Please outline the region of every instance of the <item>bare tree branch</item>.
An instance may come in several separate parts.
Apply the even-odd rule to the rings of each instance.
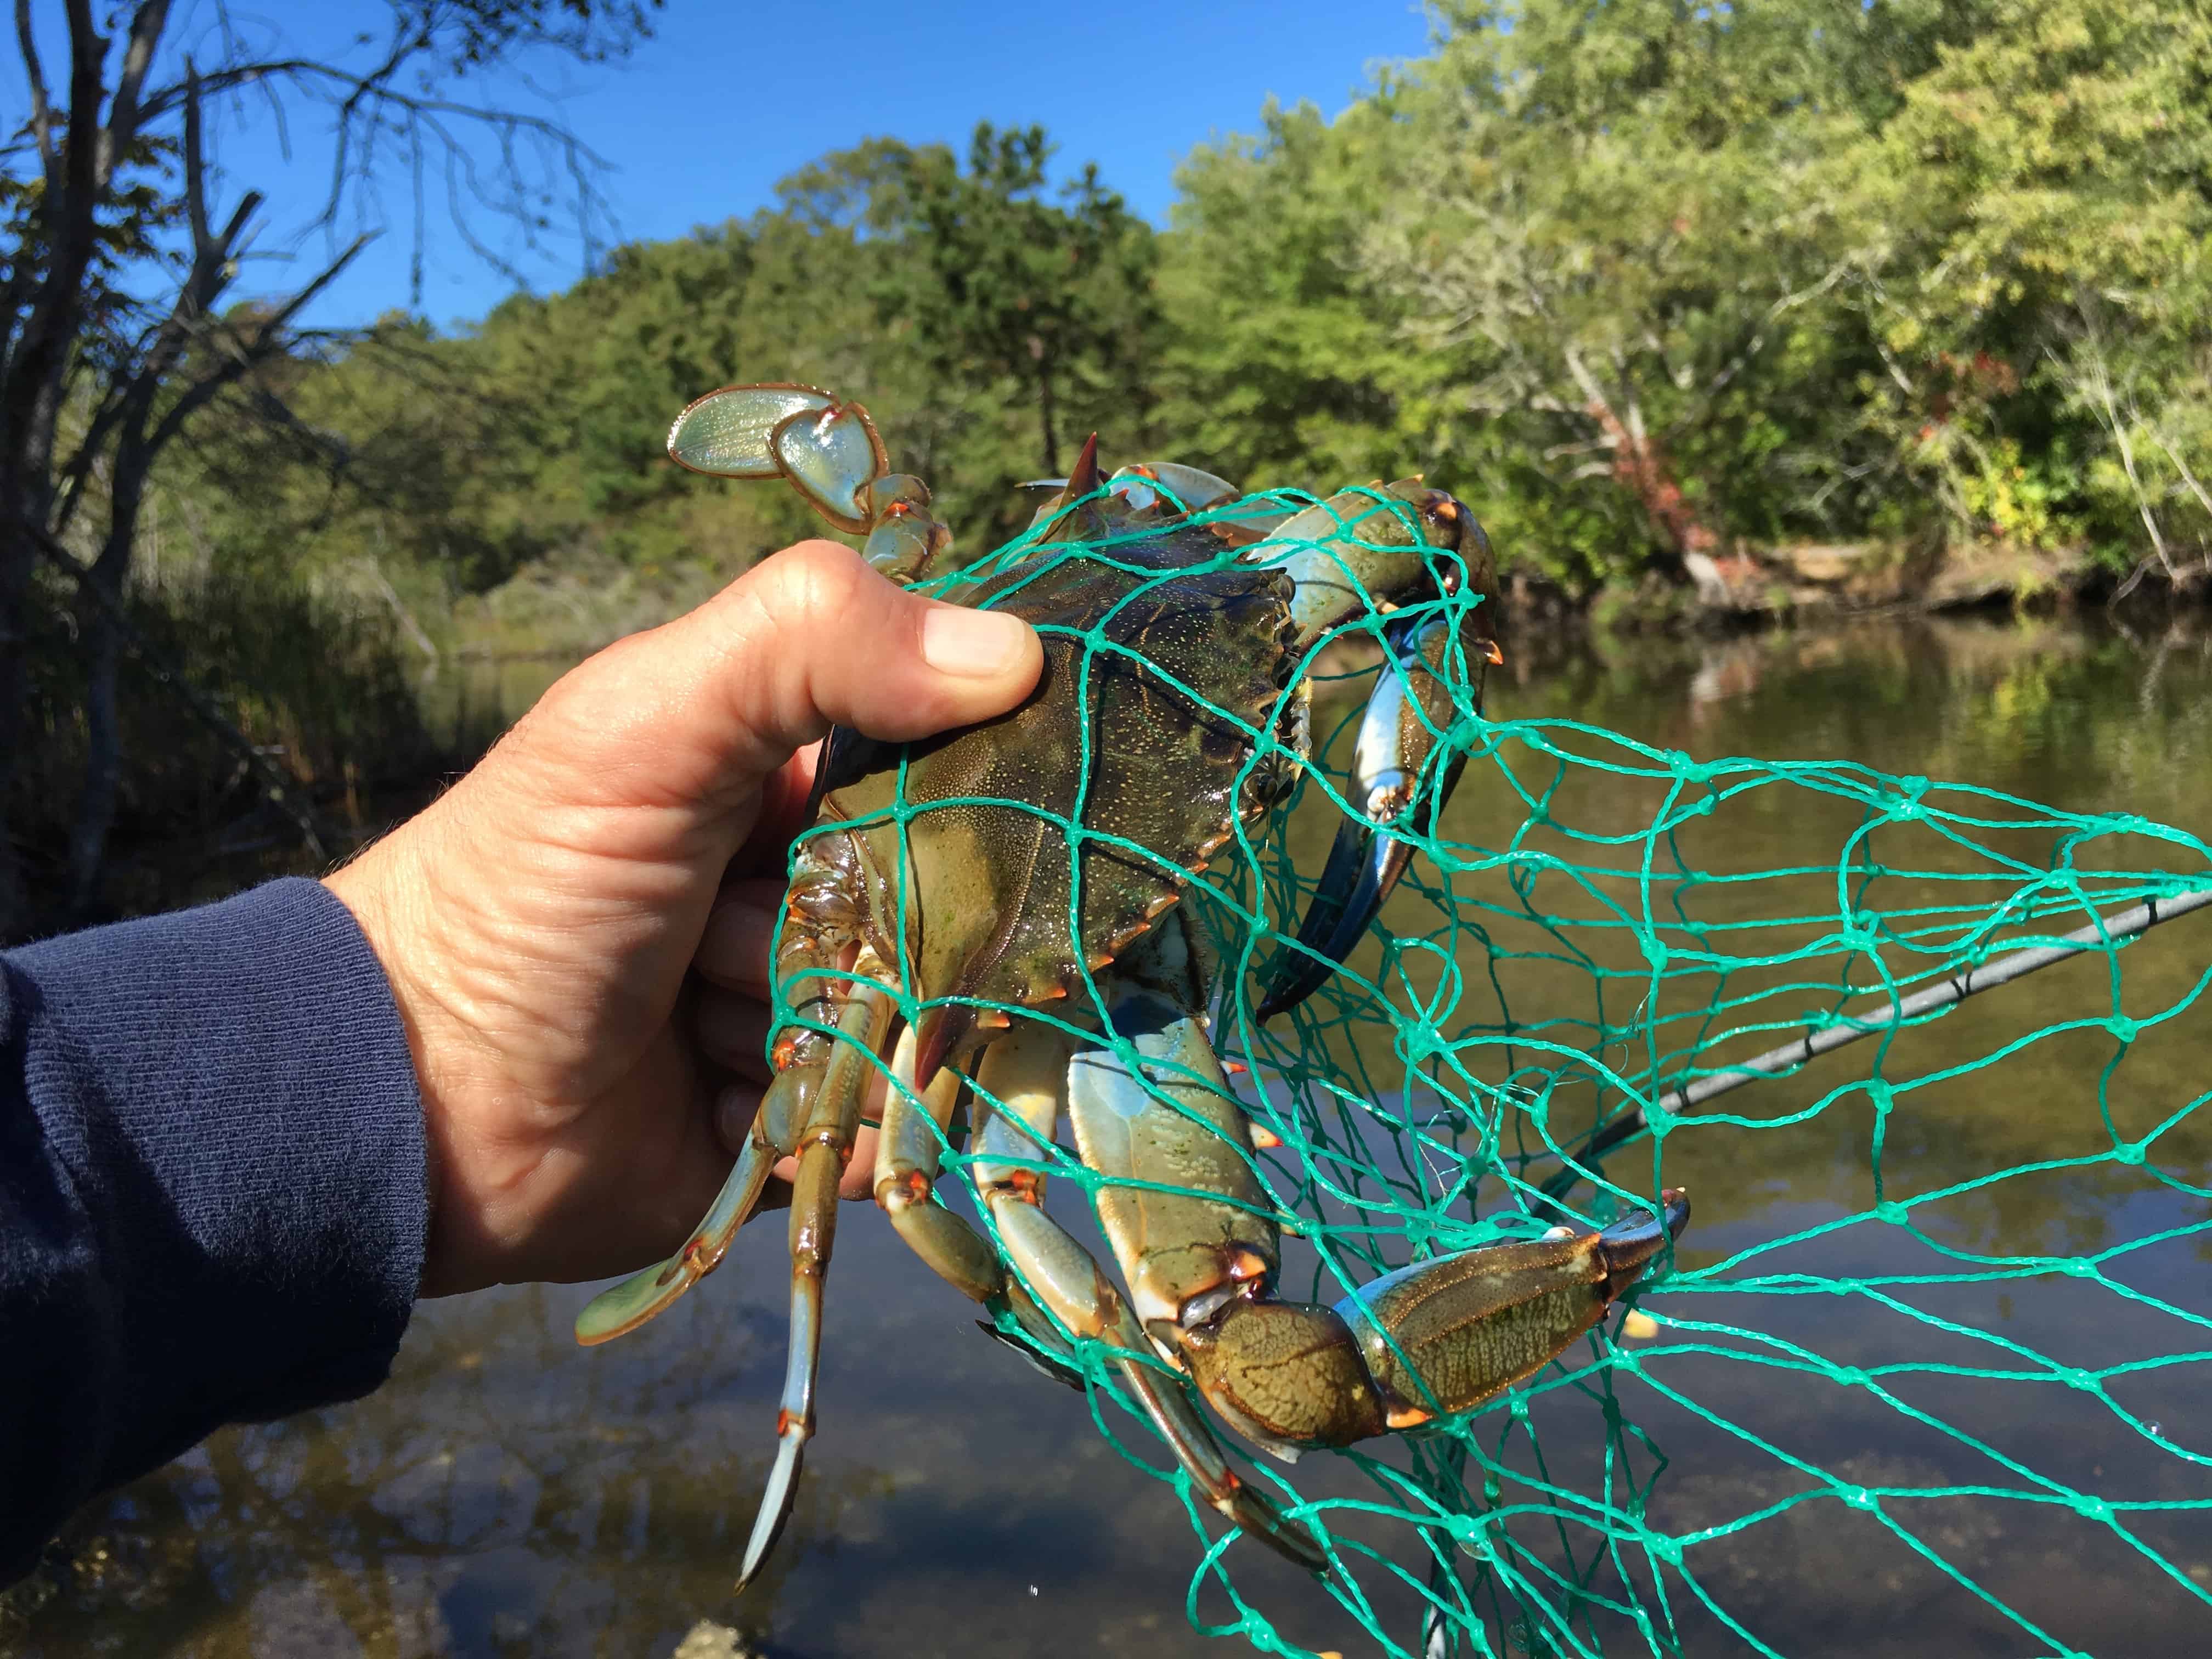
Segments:
[[[227,0],[212,0],[211,64],[164,56],[180,6],[157,0],[59,0],[70,52],[65,96],[58,97],[36,49],[33,0],[16,0],[14,22],[30,94],[29,117],[7,155],[39,184],[12,197],[15,242],[0,258],[0,521],[25,533],[0,536],[0,938],[22,926],[26,896],[9,815],[31,690],[22,645],[40,623],[32,581],[37,565],[58,562],[80,578],[89,762],[70,854],[81,897],[96,877],[116,786],[120,738],[113,689],[121,600],[155,461],[217,398],[245,383],[258,406],[282,404],[250,374],[293,346],[299,314],[353,261],[367,236],[335,246],[344,215],[376,209],[382,163],[404,154],[415,199],[417,287],[426,234],[426,191],[444,178],[460,240],[518,280],[513,258],[468,222],[478,208],[508,219],[526,247],[544,246],[547,203],[572,192],[587,258],[612,227],[611,208],[595,184],[604,162],[551,118],[448,94],[452,79],[522,46],[549,45],[591,58],[635,35],[654,0],[388,0],[393,29],[367,62],[297,57],[276,40],[276,24],[255,18],[243,29]],[[251,192],[218,216],[208,99],[264,100],[289,147],[288,106],[306,100],[330,114],[334,164],[327,191],[310,199],[300,228],[329,234],[334,249],[317,276],[270,309],[219,315],[258,224],[261,198]],[[62,538],[95,501],[104,508],[97,557],[79,559]],[[99,27],[109,16],[122,36],[118,52]],[[180,165],[171,173],[163,150],[173,143]]]
[[[29,125],[49,185],[57,183],[58,155],[52,139],[52,112],[32,26],[30,0],[16,0],[15,15],[18,43],[29,85],[32,108]]]
[[[96,175],[100,188],[106,190],[121,158],[137,135],[141,89],[167,19],[168,0],[143,0],[132,19],[108,120],[101,135]]]
[[[348,246],[339,256],[262,322],[248,341],[226,337],[220,342],[226,354],[222,365],[191,385],[169,408],[149,440],[157,451],[173,440],[191,416],[219,392],[260,364],[279,355],[284,347],[289,325],[296,314],[333,283],[374,237],[365,233]]]

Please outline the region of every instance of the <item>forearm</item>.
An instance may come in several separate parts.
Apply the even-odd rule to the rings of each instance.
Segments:
[[[93,931],[0,956],[0,1584],[25,1571],[45,1537],[81,1502],[174,1455],[224,1422],[277,1415],[368,1393],[386,1376],[420,1279],[428,1213],[421,1109],[406,1042],[383,973],[349,912],[316,883],[280,882],[217,906]]]

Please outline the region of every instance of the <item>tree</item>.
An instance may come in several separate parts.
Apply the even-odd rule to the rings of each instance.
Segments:
[[[909,328],[932,373],[958,383],[1000,379],[1023,387],[1036,409],[1039,464],[1046,475],[1058,475],[1068,417],[1110,410],[1120,430],[1137,424],[1145,345],[1152,321],[1151,233],[1099,179],[1093,164],[1062,189],[1059,205],[1046,197],[1046,166],[1053,149],[1042,127],[997,132],[987,122],[975,131],[965,173],[943,146],[867,151],[852,173],[870,202],[863,224],[902,240],[914,257],[894,264],[878,287],[884,319]]]
[[[1409,169],[1411,131],[1394,115],[1387,91],[1327,123],[1311,106],[1266,109],[1261,135],[1198,146],[1178,171],[1171,231],[1163,252],[1160,288],[1167,331],[1158,371],[1164,394],[1160,417],[1176,453],[1250,488],[1286,485],[1328,491],[1349,481],[1429,468],[1449,473],[1452,459],[1431,441],[1424,419],[1427,390],[1449,378],[1451,364],[1425,351],[1406,331],[1406,307],[1358,269],[1360,249]]]
[[[2212,18],[2203,6],[2124,0],[1994,0],[1903,92],[1863,172],[1863,215],[1892,226],[1887,285],[1867,309],[1888,372],[1869,390],[1916,471],[1931,482],[1959,530],[2033,542],[2091,542],[2134,584],[2153,572],[2179,590],[2212,575]]]
[[[1815,382],[1850,376],[1852,340],[1832,336],[1822,302],[1853,277],[1863,257],[1848,227],[1839,231],[1828,163],[1863,128],[1860,9],[1823,3],[1705,9],[1644,0],[1596,9],[1534,0],[1510,9],[1484,4],[1451,9],[1448,40],[1402,99],[1423,158],[1364,251],[1365,270],[1409,304],[1422,337],[1459,356],[1470,411],[1505,423],[1554,465],[1553,487],[1565,494],[1587,479],[1608,484],[1642,509],[1654,556],[1704,574],[1730,529],[1778,527],[1770,501],[1804,499],[1783,467],[1847,471],[1856,459],[1812,406],[1795,405],[1763,375],[1773,356],[1793,356]]]
[[[590,152],[551,121],[455,96],[455,82],[518,52],[543,47],[593,59],[622,51],[643,31],[653,0],[389,0],[390,31],[358,64],[295,56],[217,7],[216,56],[197,65],[172,41],[169,0],[141,0],[121,16],[119,46],[95,18],[92,0],[64,0],[68,73],[50,84],[28,0],[15,0],[15,36],[31,101],[27,124],[0,149],[0,200],[8,239],[0,274],[0,939],[21,932],[27,915],[21,860],[9,824],[25,709],[27,647],[42,608],[33,576],[42,561],[76,588],[86,659],[89,763],[69,863],[74,906],[88,903],[112,816],[119,759],[113,715],[123,595],[151,467],[182,432],[295,343],[296,315],[353,256],[346,248],[307,283],[271,302],[223,308],[254,238],[262,198],[252,191],[219,214],[202,138],[206,106],[250,94],[283,111],[318,106],[327,114],[332,146],[331,186],[309,220],[331,226],[391,161],[416,173],[443,158],[466,163],[471,134],[490,134],[504,161],[490,171],[458,165],[454,221],[481,250],[469,216],[488,210],[541,232],[555,187],[576,190],[574,212],[589,243],[603,215]]]

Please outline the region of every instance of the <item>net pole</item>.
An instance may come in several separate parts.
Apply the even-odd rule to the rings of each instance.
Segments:
[[[1827,1053],[2072,957],[2097,946],[2136,937],[2159,924],[2212,905],[2212,888],[2152,900],[2083,927],[2048,945],[2025,949],[1960,974],[1863,1016],[1851,1016],[1666,1094],[1656,1103],[1662,1114],[1678,1115],[1747,1084],[1781,1073]],[[1559,1199],[1587,1173],[1581,1162],[1599,1158],[1649,1127],[1649,1109],[1639,1106],[1597,1132],[1563,1169],[1547,1179],[1540,1189],[1546,1198]]]

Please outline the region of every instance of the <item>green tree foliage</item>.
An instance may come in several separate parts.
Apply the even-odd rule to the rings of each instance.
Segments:
[[[2114,562],[2198,580],[2212,532],[2212,501],[2203,482],[2212,454],[2212,19],[2203,7],[2151,0],[2036,4],[1990,4],[1966,38],[1911,85],[1860,173],[1863,220],[1893,227],[1886,289],[1871,315],[1892,374],[1880,405],[1896,430],[1911,425],[1912,463],[1941,483],[1959,518],[1985,532],[2033,539],[2087,536]]]
[[[948,149],[878,141],[828,156],[784,182],[778,208],[674,240],[617,248],[594,275],[559,295],[511,298],[467,334],[445,339],[397,317],[326,362],[289,361],[270,371],[299,420],[276,430],[247,430],[202,448],[198,486],[230,562],[270,568],[307,558],[333,574],[392,582],[434,632],[453,604],[547,562],[606,581],[641,571],[687,593],[820,526],[787,492],[740,489],[682,471],[666,460],[664,438],[677,410],[714,386],[753,377],[818,383],[875,410],[896,463],[941,484],[940,502],[977,551],[1019,522],[1015,482],[1044,470],[1060,437],[1103,428],[1125,456],[1142,427],[1152,333],[1151,231],[1085,171],[1054,201],[1047,190],[1043,134],[981,128],[963,171]]]
[[[1262,134],[1199,146],[1179,171],[1172,233],[1164,239],[1159,285],[1164,325],[1158,368],[1163,423],[1194,458],[1254,487],[1320,486],[1446,461],[1429,416],[1430,391],[1448,379],[1449,361],[1420,349],[1407,332],[1406,307],[1360,276],[1356,261],[1381,199],[1402,189],[1413,136],[1384,93],[1327,124],[1311,106],[1264,111]]]
[[[2205,292],[2212,70],[2205,9],[2141,0],[1796,0],[1715,7],[1635,0],[1603,7],[1451,0],[1430,58],[1394,70],[1340,118],[1270,106],[1257,136],[1200,145],[1183,165],[1170,229],[1155,234],[1087,169],[1055,191],[1042,131],[979,129],[966,153],[880,138],[830,155],[783,182],[775,208],[673,241],[621,248],[567,293],[515,299],[452,339],[395,319],[337,358],[275,368],[303,425],[228,458],[198,455],[231,557],[377,571],[437,630],[447,601],[556,568],[689,593],[812,526],[781,495],[684,475],[661,454],[667,421],[689,398],[734,379],[806,380],[870,404],[900,465],[927,477],[971,548],[1020,522],[1015,481],[1066,465],[1073,442],[1096,427],[1111,460],[1182,455],[1256,487],[1425,473],[1478,506],[1506,557],[1583,593],[1788,540],[1857,541],[1923,551],[1981,540],[2094,552],[2118,578],[2143,568],[2188,581],[2212,548],[2212,295]]]
[[[1398,100],[1420,158],[1366,241],[1363,270],[1409,309],[1411,327],[1457,359],[1467,416],[1497,422],[1519,452],[1554,461],[1527,526],[1571,576],[1790,538],[2001,538],[2034,547],[2089,545],[2118,562],[2150,552],[2179,578],[2208,551],[2199,463],[2207,318],[2200,269],[2209,217],[2203,9],[2050,0],[1944,5],[1833,0],[1698,8],[1650,0],[1592,9],[1537,1],[1448,9],[1443,44]],[[1596,483],[1640,508],[1642,547],[1577,541],[1561,509],[1595,504],[1577,486]]]
[[[1064,438],[1088,417],[1132,425],[1130,403],[1143,394],[1141,368],[1151,324],[1152,235],[1087,165],[1053,204],[1046,193],[1046,165],[1052,149],[1042,127],[999,132],[985,123],[975,133],[965,173],[940,146],[906,152],[891,183],[887,231],[899,239],[905,257],[890,261],[875,291],[885,321],[908,329],[929,374],[945,381],[1018,387],[1036,411],[1036,462],[1048,476],[1060,472]]]
[[[0,547],[0,647],[34,621],[53,636],[0,668],[0,787],[24,845],[62,834],[52,773],[11,767],[35,743],[84,757],[74,862],[82,889],[118,794],[119,616],[143,522],[224,592],[301,588],[312,613],[404,656],[448,646],[574,650],[659,618],[816,526],[790,495],[684,474],[665,459],[667,423],[688,400],[735,380],[805,380],[868,404],[900,468],[925,477],[970,552],[1024,521],[1020,480],[1059,472],[1094,428],[1109,461],[1182,458],[1258,488],[1425,474],[1475,506],[1510,568],[1544,574],[1573,594],[1714,579],[1736,555],[1787,542],[1849,543],[1919,562],[1987,545],[2090,556],[2117,587],[2154,579],[2179,592],[2212,578],[2212,15],[2206,0],[1437,0],[1431,54],[1394,68],[1340,118],[1268,106],[1257,133],[1194,148],[1165,231],[1138,221],[1091,168],[1057,172],[1042,129],[978,127],[965,152],[879,137],[830,154],[783,181],[773,208],[669,241],[617,247],[566,292],[515,297],[453,336],[398,315],[341,343],[300,338],[281,300],[231,301],[240,217],[209,216],[186,115],[253,64],[149,79],[99,110],[42,98],[2,168],[0,508],[70,542],[106,596],[88,611],[59,560],[33,587],[32,540]],[[590,57],[635,37],[649,8],[575,0],[392,0],[393,53],[458,73],[532,41]],[[416,95],[387,76],[355,116],[389,138],[421,116]],[[309,102],[367,74],[308,64],[287,88]],[[163,40],[167,7],[141,0],[131,37]],[[172,283],[169,313],[131,287],[151,272]],[[70,0],[71,41],[91,51],[91,10]],[[74,295],[68,318],[34,301],[58,281]],[[375,769],[354,733],[343,769]]]

